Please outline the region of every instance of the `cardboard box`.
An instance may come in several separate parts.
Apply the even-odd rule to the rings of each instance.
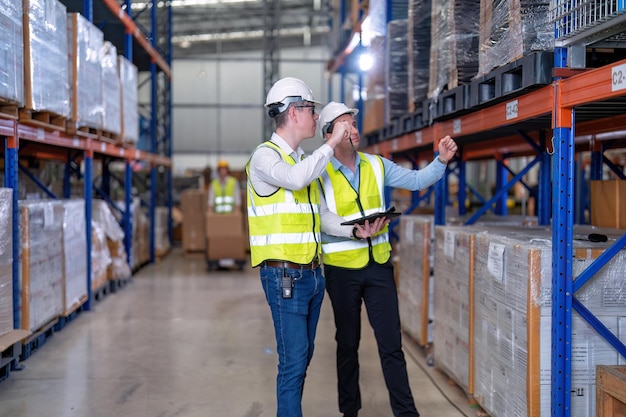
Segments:
[[[207,208],[207,193],[202,190],[193,189],[182,192],[180,196],[182,216],[183,220],[182,223],[183,247],[185,252],[204,252],[206,249],[205,226],[205,215]]]
[[[206,236],[210,238],[215,237],[241,237],[244,235],[243,230],[243,223],[242,214],[239,212],[235,212],[228,214],[223,214],[207,213],[205,222],[206,226]]]
[[[224,236],[207,238],[207,259],[212,260],[230,259],[237,260],[243,260],[246,258],[245,247],[245,238],[242,234],[238,236]]]
[[[606,181],[591,181],[591,223],[595,226],[626,229],[626,181],[622,180],[608,180]]]

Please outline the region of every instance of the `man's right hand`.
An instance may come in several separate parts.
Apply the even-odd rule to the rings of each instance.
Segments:
[[[376,235],[380,231],[391,222],[387,217],[379,217],[373,222],[366,221],[364,225],[355,224],[356,230],[357,228],[356,236],[362,239]]]
[[[344,140],[349,140],[351,132],[352,126],[347,122],[336,122],[334,126],[333,125],[333,130],[331,136],[327,139],[326,143],[334,149],[336,146]]]

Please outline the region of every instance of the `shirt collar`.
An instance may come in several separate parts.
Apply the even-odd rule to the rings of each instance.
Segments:
[[[339,170],[340,168],[344,166],[335,156],[332,156],[330,161],[332,165],[335,170]],[[357,166],[357,168],[360,164],[360,156],[358,152],[356,153],[356,157],[355,166]]]
[[[299,147],[294,151],[290,146],[284,139],[274,132],[272,135],[271,140],[274,143],[286,154],[291,156],[297,161],[301,160],[304,153],[303,148]]]

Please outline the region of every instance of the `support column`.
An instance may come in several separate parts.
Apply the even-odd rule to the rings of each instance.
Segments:
[[[467,199],[467,188],[466,165],[466,161],[459,158],[457,162],[458,170],[458,198],[459,216],[463,216],[467,214],[467,209],[465,203]]]
[[[85,217],[86,224],[87,262],[87,300],[84,309],[88,311],[91,310],[92,300],[92,233],[92,227],[91,223],[92,219],[92,202],[93,196],[92,192],[93,178],[93,150],[87,149],[84,153],[84,172],[83,179],[84,183]]]
[[[556,80],[554,91],[556,103],[553,131],[555,149],[552,159],[553,176],[552,185],[552,323],[551,354],[551,415],[569,417],[571,413],[571,364],[572,278],[572,260],[574,181],[574,151],[573,110],[561,108],[559,82]]]
[[[132,166],[130,161],[126,159],[125,169],[124,192],[124,199],[125,205],[123,214],[124,244],[127,256],[127,261],[132,271],[133,264],[133,251],[132,253],[133,225],[132,200]]]
[[[540,132],[540,145],[541,149],[539,174],[538,181],[538,189],[536,199],[536,203],[538,220],[538,224],[541,225],[546,226],[550,224],[552,210],[551,205],[551,190],[552,186],[551,179],[552,168],[550,155],[546,147],[546,137],[545,132]]]
[[[503,188],[507,182],[508,171],[504,165],[504,161],[501,157],[496,160],[496,180],[495,191],[496,193]],[[503,193],[501,197],[496,201],[495,213],[499,215],[507,215],[508,211],[507,206],[507,201],[508,197],[507,193]]]
[[[12,252],[13,260],[12,264],[13,306],[13,322],[15,330],[21,328],[20,314],[19,305],[20,307],[19,274],[19,214],[18,191],[18,157],[19,141],[17,137],[17,131],[14,136],[5,138],[5,187],[13,189],[12,198]]]

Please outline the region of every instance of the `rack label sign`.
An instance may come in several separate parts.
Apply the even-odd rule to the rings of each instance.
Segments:
[[[612,82],[612,91],[618,91],[626,88],[626,63],[618,66],[613,67],[611,72]]]
[[[421,131],[417,131],[415,134],[415,140],[417,144],[421,144],[423,141],[422,133]]]
[[[454,120],[453,121],[453,134],[460,134],[462,130],[462,128],[461,119],[456,119]]]
[[[514,101],[507,102],[506,105],[506,120],[509,120],[514,119],[518,117],[518,100],[512,100]]]

